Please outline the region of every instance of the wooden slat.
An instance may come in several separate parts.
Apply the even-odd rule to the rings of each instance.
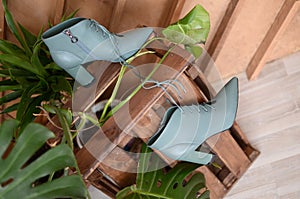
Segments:
[[[104,92],[109,86],[111,86],[116,79],[119,73],[121,67],[120,64],[111,64],[108,62],[100,61],[96,61],[91,64],[87,68],[94,77],[95,78],[91,85],[90,85],[86,87],[79,87],[77,88],[75,94],[74,92],[73,105],[73,112],[87,111],[98,99]]]
[[[202,61],[201,66],[202,71],[206,70],[211,60],[216,60],[220,52],[223,47],[227,37],[228,36],[229,26],[230,23],[233,23],[233,20],[238,17],[237,16],[242,7],[243,1],[237,0],[231,0],[220,23],[212,40]]]
[[[241,148],[242,148],[244,152],[248,157],[251,161],[252,162],[257,158],[260,153],[252,147],[244,133],[242,131],[237,123],[238,122],[234,122],[234,123],[231,129],[230,130],[231,133]]]
[[[54,24],[59,24],[57,23],[61,22],[62,17],[64,13],[65,3],[66,0],[56,0],[55,14],[54,19]]]
[[[84,148],[79,151],[76,155],[78,162],[85,162],[83,163],[79,163],[79,166],[85,177],[86,178],[91,174],[93,170],[90,165],[97,167],[99,161],[103,161],[113,150],[115,150],[116,145],[120,143],[125,139],[129,137],[128,133],[132,130],[136,123],[142,118],[144,114],[148,112],[151,108],[164,94],[163,90],[159,88],[148,90],[143,89],[138,92],[130,101],[129,105],[130,109],[130,117],[128,116],[128,112],[126,109],[126,105],[124,106],[107,121],[99,131],[99,132],[94,135],[85,146]],[[168,66],[179,72],[175,74],[168,74],[162,73],[169,76],[163,76],[164,80],[167,79],[177,79],[183,72],[188,66],[188,63],[193,59],[192,56],[185,52],[186,53],[181,53],[182,57],[176,54],[171,53],[165,60],[163,64]],[[116,122],[117,118],[122,118]],[[161,74],[158,70],[157,74]],[[94,153],[92,156],[90,152]],[[174,51],[176,52],[176,47]],[[135,106],[130,106],[130,104]]]
[[[236,177],[240,177],[247,169],[250,166],[251,162],[230,134],[230,132],[229,131],[225,131],[208,139],[206,142],[213,150],[224,163],[227,167]]]
[[[1,39],[5,39],[5,16],[3,7],[1,4],[0,9],[0,37]]]
[[[169,9],[168,15],[164,21],[162,21],[162,27],[165,27],[177,21],[177,19],[178,21],[180,16],[184,5],[186,0],[171,0],[172,3]]]
[[[122,17],[122,15],[124,11],[126,3],[127,0],[115,0],[115,7],[114,7],[110,22],[109,29],[110,31],[114,32],[118,31],[118,27]]]
[[[197,167],[196,171],[201,173],[204,174],[206,181],[206,186],[210,191],[210,199],[218,199],[223,198],[227,191],[227,189],[217,177],[205,166],[203,166],[198,168]]]
[[[95,170],[88,180],[89,180],[88,182],[92,184],[95,187],[100,190],[108,196],[112,198],[115,198],[115,194],[119,191],[120,191],[119,187],[118,187],[113,183],[111,182],[107,179],[105,177],[100,171],[96,170]]]
[[[252,80],[258,77],[259,74],[265,64],[268,57],[272,51],[276,43],[276,41],[285,30],[288,25],[295,15],[295,14],[299,8],[300,2],[297,0],[285,0],[272,25],[252,58],[246,70],[247,75],[248,79]]]
[[[214,96],[216,93],[214,89],[208,81],[202,71],[201,71],[199,66],[195,63],[194,62],[186,72],[187,75],[194,81],[196,85],[200,88],[202,95],[203,98],[206,98],[206,100],[210,100],[212,98],[212,94]]]
[[[207,51],[210,56],[214,59],[218,56],[219,53],[225,42],[226,33],[226,29],[227,29],[229,24],[231,21],[236,10],[236,8],[239,2],[239,0],[231,0],[221,21],[219,25],[212,41]]]
[[[121,118],[122,121],[118,121],[118,126],[125,132],[129,132],[138,121],[146,112],[150,110],[153,105],[165,94],[161,88],[154,88],[149,90],[141,89],[130,101],[129,106],[129,112],[131,117],[128,117],[128,111],[122,111],[121,109],[115,114],[115,118]],[[169,67],[167,68],[172,68],[174,72],[166,71],[165,68],[160,67],[156,72],[152,78],[158,81],[163,81],[167,79],[178,79],[187,67],[190,61],[193,57],[186,52],[181,53],[181,57],[180,55],[171,53],[165,60],[162,64]],[[175,47],[174,52],[175,52],[179,49]]]

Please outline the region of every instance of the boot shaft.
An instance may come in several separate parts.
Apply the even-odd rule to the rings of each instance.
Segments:
[[[89,19],[83,18],[73,18],[65,21],[59,24],[54,26],[42,34],[42,38],[45,43],[48,47],[50,51],[63,51],[75,54],[82,59],[86,57],[88,53],[94,49],[97,45],[108,37],[100,28],[93,25],[94,21]]]

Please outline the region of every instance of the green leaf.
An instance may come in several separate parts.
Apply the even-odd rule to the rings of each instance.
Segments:
[[[28,61],[21,58],[15,55],[11,54],[0,54],[0,62],[4,62],[15,66],[19,68],[21,68],[25,70],[33,73],[40,76],[43,76],[43,73],[40,71],[36,69],[38,68],[33,67],[33,65],[29,62]]]
[[[66,109],[61,109],[61,112],[66,119],[67,122],[70,127],[73,121],[73,115],[71,111]]]
[[[51,105],[47,104],[43,104],[43,108],[48,112],[52,114],[55,114],[56,113],[54,107]]]
[[[36,71],[38,71],[44,76],[42,77],[46,77],[48,75],[45,69],[44,68],[44,67],[40,61],[39,57],[39,53],[41,46],[42,42],[41,42],[35,46],[33,52],[33,54],[31,58],[31,62],[33,66],[34,68],[35,66]]]
[[[138,172],[136,184],[126,188],[120,191],[117,195],[117,199],[145,198],[149,198],[153,199],[157,198],[164,198],[168,199],[179,198],[186,198],[190,199],[197,198],[198,191],[205,188],[205,179],[203,174],[199,173],[194,174],[187,182],[186,179],[198,166],[197,164],[185,163],[178,163],[175,167],[171,169],[166,173],[161,168],[164,163],[155,153],[149,153],[152,151],[144,144],[141,156],[139,162]],[[146,172],[150,170],[154,171]]]
[[[46,71],[47,70],[55,70],[62,71],[64,70],[55,63],[56,62],[52,62],[48,64],[45,66]]]
[[[200,5],[196,5],[187,15],[176,23],[173,24],[164,29],[162,32],[165,37],[172,42],[179,44],[192,45],[206,41],[210,28],[210,21],[208,12],[201,6]]]
[[[196,59],[200,57],[203,51],[203,50],[200,46],[194,45],[185,45],[185,49],[193,55]]]
[[[76,9],[76,10],[71,13],[71,14],[66,17],[66,15],[64,14],[61,19],[61,23],[62,22],[69,19],[73,18],[77,13],[80,9]]]
[[[67,167],[77,167],[76,161],[72,151],[69,147],[64,144],[62,144],[47,151],[33,161],[29,162],[28,161],[49,138],[53,138],[54,134],[46,128],[40,124],[30,123],[26,127],[16,142],[15,146],[10,152],[6,159],[0,158],[0,184],[2,184],[0,191],[0,198],[19,198],[28,199],[43,198],[47,199],[58,198],[87,198],[87,191],[83,182],[79,175],[63,176],[48,182],[43,183],[40,179],[46,177],[55,172],[63,169]],[[18,123],[16,120],[10,120],[3,123],[0,128],[0,157],[5,152],[12,139],[13,135],[17,129]],[[9,182],[7,184],[3,185],[5,182]]]
[[[66,79],[66,77],[62,76],[54,76],[49,78],[49,81],[52,81],[51,86],[52,90],[55,92],[65,91],[69,94],[71,95],[73,90],[73,89],[70,83]]]
[[[39,106],[45,98],[45,96],[40,96],[30,99],[29,103],[26,107],[25,113],[24,111],[23,113],[20,121],[21,123],[21,128],[22,128],[26,125],[34,120],[35,118],[34,114],[36,114],[40,112],[40,109],[36,107]],[[20,112],[18,109],[17,114]],[[20,104],[19,107],[21,107]]]
[[[5,86],[10,85],[16,85],[17,83],[18,82],[8,79],[0,81],[0,86],[7,85]]]
[[[25,41],[21,36],[14,21],[13,17],[8,9],[6,0],[2,0],[2,4],[4,9],[5,17],[7,24],[9,28],[15,37],[19,42],[24,49],[27,55],[30,56],[31,56],[32,53],[29,47]]]
[[[18,24],[18,25],[22,33],[25,40],[25,41],[30,48],[34,48],[33,47],[37,41],[37,37],[30,32],[23,26],[19,23]]]
[[[22,95],[23,91],[22,90],[18,90],[16,91],[15,91],[3,96],[4,97],[0,98],[0,105],[4,104],[5,103],[9,102],[18,98]]]
[[[36,110],[37,110],[36,106],[41,105],[37,102],[35,103],[33,102],[37,101],[36,99],[32,98],[32,95],[39,91],[40,87],[38,84],[33,87],[30,86],[26,88],[25,89],[21,97],[21,102],[20,100],[19,108],[17,112],[16,119],[20,121],[22,125],[25,121],[29,122],[34,119],[33,115],[31,114]],[[38,100],[38,102],[39,101],[41,100],[43,99]]]
[[[210,192],[211,191],[207,190],[206,191],[202,193],[202,195],[197,199],[210,199]]]
[[[8,113],[18,110],[19,103],[15,103],[17,104],[14,104],[4,109],[1,113],[2,114]]]
[[[28,57],[22,49],[16,45],[6,40],[2,40],[1,38],[0,43],[0,51],[3,53],[8,54],[12,54],[17,56],[23,59],[28,60],[29,60]]]
[[[69,117],[67,113],[63,111],[65,110],[64,109],[58,108],[54,106],[53,109],[54,107],[55,112],[57,115],[64,132],[64,136],[63,140],[65,140],[68,145],[72,150],[73,148],[73,137],[70,131],[70,128],[71,122],[68,122]],[[72,115],[71,116],[72,118]],[[71,120],[72,122],[72,119]]]
[[[22,89],[22,86],[20,85],[4,85],[0,86],[0,92],[4,91],[13,90],[13,91],[16,90]]]
[[[17,77],[27,77],[27,79],[36,78],[36,76],[34,76],[34,74],[30,72],[23,69],[19,69],[15,68],[17,69],[4,69],[0,70],[0,74],[6,77],[12,77],[10,78],[15,79]]]

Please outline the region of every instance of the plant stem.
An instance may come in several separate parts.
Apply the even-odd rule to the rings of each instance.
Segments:
[[[105,106],[102,113],[100,118],[99,121],[100,125],[102,126],[107,119],[108,118],[106,114],[108,109],[110,105],[113,101],[114,100],[120,86],[121,82],[121,81],[126,71],[127,67],[126,65],[122,65],[117,81],[112,94]],[[136,55],[127,60],[128,65],[129,64],[135,59],[138,57],[142,56],[146,54],[156,53],[152,51],[141,52],[139,51]]]
[[[113,101],[114,100],[118,90],[121,83],[121,81],[125,73],[127,67],[123,65],[122,65],[119,76],[118,78],[115,86],[111,96],[106,104],[104,108],[101,116],[99,120],[101,124],[102,123],[104,118],[105,118],[106,113],[110,105]]]
[[[152,76],[155,73],[166,58],[173,49],[176,46],[173,46],[166,52],[162,58],[157,64],[153,70],[151,72],[143,81],[126,99],[121,102],[116,106],[108,113],[104,119],[105,122],[109,117],[110,117],[116,112],[126,103],[142,88],[146,81],[148,81]]]
[[[55,111],[61,124],[62,129],[63,128],[64,133],[64,137],[63,141],[65,139],[70,148],[73,150],[74,146],[73,148],[73,142],[72,137],[73,137],[71,133],[70,128],[67,121],[65,117],[58,108],[54,105],[53,108]]]

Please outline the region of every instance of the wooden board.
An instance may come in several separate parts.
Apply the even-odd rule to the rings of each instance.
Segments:
[[[263,40],[260,44],[258,48],[252,58],[248,66],[246,71],[248,78],[252,80],[256,78],[259,74],[265,64],[267,59],[274,47],[276,43],[275,44],[276,39],[278,39],[286,29],[294,16],[297,12],[300,5],[300,2],[296,0],[285,0],[272,25],[266,34]]]
[[[136,123],[138,123],[145,113],[147,113],[150,109],[164,94],[163,90],[159,88],[154,88],[156,89],[146,90],[142,89],[131,99],[129,104],[123,107],[111,118],[107,121],[99,132],[95,134],[85,146],[85,147],[78,152],[76,156],[79,162],[79,166],[83,173],[86,179],[92,174],[93,170],[90,169],[90,165],[95,165],[95,167],[101,164],[99,161],[105,161],[106,155],[115,150],[116,145],[120,145],[120,143],[122,147],[131,140],[132,136],[130,133]],[[188,65],[192,58],[188,53],[187,55],[182,57],[172,53],[164,60],[163,64],[168,66],[179,72],[168,74],[164,72],[165,75],[160,77],[170,79],[175,79],[182,74]],[[129,106],[129,112],[131,117],[128,117],[128,112],[125,108]],[[134,107],[130,107],[130,103],[134,105]],[[89,153],[93,150],[93,154]],[[171,75],[167,78],[166,75]],[[122,120],[118,120],[119,117]],[[116,119],[118,121],[116,124]],[[176,51],[176,47],[174,51]],[[158,74],[160,74],[158,70]],[[143,100],[139,99],[143,98]]]

